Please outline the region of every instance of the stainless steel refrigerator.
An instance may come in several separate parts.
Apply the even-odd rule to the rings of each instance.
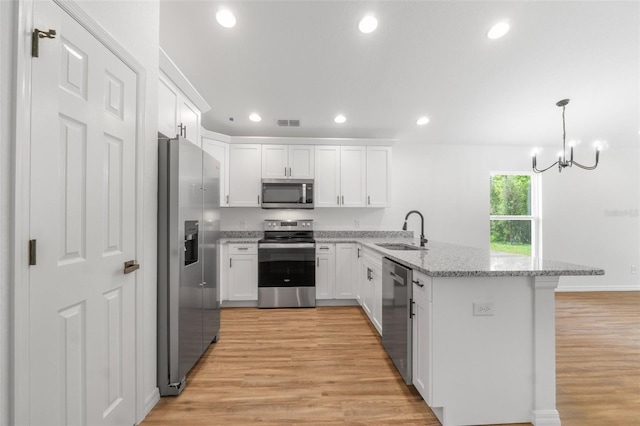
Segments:
[[[181,137],[169,138],[159,133],[158,138],[159,153],[158,188],[158,293],[157,297],[158,347],[158,385],[161,395],[178,395],[186,385],[186,375],[199,359],[211,342],[216,342],[219,336],[220,320],[217,256],[219,240],[220,218],[219,203],[220,169],[219,162],[190,141]]]

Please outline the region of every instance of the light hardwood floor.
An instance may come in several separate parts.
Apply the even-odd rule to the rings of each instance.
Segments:
[[[143,426],[187,424],[192,425],[293,425],[297,424],[314,425],[439,425],[438,421],[415,390],[406,386],[385,353],[375,331],[358,307],[324,307],[313,309],[289,309],[267,310],[236,308],[223,310],[220,341],[210,348],[188,376],[188,385],[180,396],[163,398],[143,422]],[[564,426],[640,425],[640,292],[628,293],[557,293],[557,405]]]

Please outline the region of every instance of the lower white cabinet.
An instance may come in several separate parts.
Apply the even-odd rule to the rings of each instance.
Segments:
[[[336,261],[335,286],[334,297],[337,299],[357,299],[356,291],[359,280],[359,264],[357,244],[353,243],[338,243],[336,247],[335,257]]]
[[[336,276],[335,271],[336,256],[335,258],[335,244],[329,244],[324,243],[316,245],[316,299],[334,299],[335,279]]]
[[[360,260],[359,258],[361,251],[356,243],[318,243],[316,247],[316,299],[323,300],[355,300],[358,298],[360,278]]]
[[[431,331],[432,317],[432,307],[431,292],[432,286],[431,279],[424,275],[414,270],[413,291],[413,319],[412,354],[413,384],[428,405],[433,405],[432,397],[433,393],[432,386],[432,335]]]
[[[363,309],[378,332],[382,335],[382,257],[371,250],[364,250],[363,271],[363,280],[361,284],[361,297]]]
[[[257,301],[258,295],[258,265],[257,244],[229,244],[227,265],[228,271],[228,284],[227,288],[228,296],[228,300],[235,301]]]

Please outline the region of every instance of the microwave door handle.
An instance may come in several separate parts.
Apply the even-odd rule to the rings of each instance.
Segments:
[[[303,204],[306,203],[307,195],[307,186],[306,184],[302,184],[302,202]]]

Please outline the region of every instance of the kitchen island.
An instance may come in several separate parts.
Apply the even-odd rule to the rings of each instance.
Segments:
[[[431,242],[422,250],[388,250],[378,246],[374,240],[362,239],[362,245],[414,270],[414,325],[413,372],[414,384],[443,425],[458,425],[530,422],[536,425],[561,425],[560,415],[556,408],[555,331],[555,292],[560,276],[603,275],[602,269],[542,259],[504,254],[450,244]]]
[[[317,232],[316,244],[357,245],[353,262],[360,262],[360,283],[356,283],[355,295],[377,330],[384,333],[380,325],[380,305],[383,299],[394,299],[384,295],[371,279],[382,273],[370,271],[384,256],[413,269],[413,384],[443,425],[471,425],[530,422],[536,425],[561,425],[560,414],[556,408],[555,333],[555,291],[561,276],[603,275],[602,269],[548,260],[497,253],[486,250],[439,242],[428,242],[425,249],[400,251],[383,248],[375,243],[393,243],[417,245],[417,241],[411,238],[343,232],[339,235]],[[235,235],[224,242],[251,242]]]

